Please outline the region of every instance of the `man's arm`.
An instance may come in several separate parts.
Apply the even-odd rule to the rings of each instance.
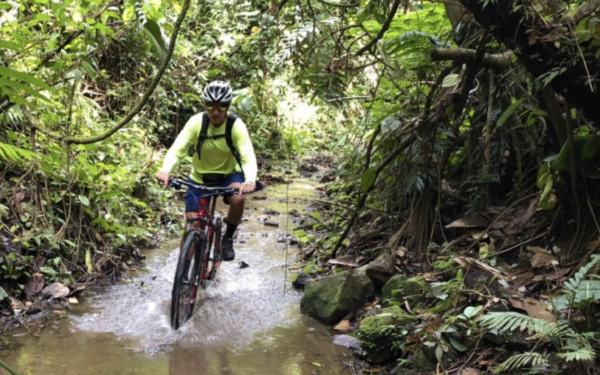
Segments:
[[[197,141],[199,134],[199,126],[201,126],[202,117],[201,114],[192,117],[188,121],[165,156],[162,166],[157,173],[156,176],[163,184],[166,187],[172,171],[187,154],[189,147]]]
[[[248,130],[244,122],[239,118],[238,118],[232,129],[232,139],[234,146],[240,154],[242,167],[245,177],[245,184],[252,185],[247,187],[244,185],[242,193],[248,193],[253,191],[255,182],[257,178],[257,173],[258,171],[256,158]]]

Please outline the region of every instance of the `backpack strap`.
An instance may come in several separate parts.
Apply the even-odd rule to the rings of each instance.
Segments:
[[[200,132],[199,137],[196,148],[196,152],[198,155],[198,159],[201,159],[201,150],[204,142],[207,138],[207,133],[209,125],[209,120],[208,116],[205,111],[203,114],[202,121],[201,131]]]
[[[201,159],[201,152],[202,146],[205,140],[210,139],[216,139],[220,138],[225,137],[228,146],[241,170],[242,176],[244,176],[241,160],[241,155],[235,147],[233,143],[232,134],[232,129],[237,117],[235,114],[231,113],[228,116],[226,124],[226,130],[225,135],[207,136],[209,125],[209,120],[208,116],[206,112],[204,112],[202,120],[202,125],[196,149],[198,155],[198,159]]]
[[[230,113],[227,120],[226,127],[226,135],[225,133],[227,143],[236,161],[240,168],[242,176],[244,176],[245,180],[244,172],[242,166],[241,160],[241,156],[239,152],[235,147],[233,143],[232,134],[232,129],[234,124],[237,119],[237,115]]]

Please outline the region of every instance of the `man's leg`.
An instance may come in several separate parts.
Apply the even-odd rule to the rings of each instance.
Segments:
[[[223,235],[222,243],[223,259],[226,261],[232,261],[235,257],[235,252],[233,248],[233,236],[241,221],[245,206],[245,200],[243,196],[233,196],[228,198],[228,202],[230,206],[227,217],[227,224],[224,236]],[[243,181],[242,176],[238,174],[230,176],[224,181],[228,183],[228,186],[236,188],[240,186],[241,182]]]

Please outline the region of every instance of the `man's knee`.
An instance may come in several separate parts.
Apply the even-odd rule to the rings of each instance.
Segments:
[[[244,204],[245,198],[244,196],[240,196],[236,195],[237,196],[233,196],[229,197],[229,202],[231,206],[239,206]]]

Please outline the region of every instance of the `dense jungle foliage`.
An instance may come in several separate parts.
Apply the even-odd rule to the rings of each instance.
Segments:
[[[299,233],[307,248],[308,272],[321,274],[326,260],[344,254],[354,255],[359,263],[392,258],[403,272],[424,274],[427,281],[435,281],[435,302],[419,316],[426,328],[407,333],[394,331],[395,343],[405,354],[417,347],[433,347],[437,359],[480,343],[481,329],[528,331],[535,339],[482,364],[501,372],[527,367],[548,373],[555,369],[595,368],[597,310],[600,282],[595,278],[600,229],[597,218],[600,150],[598,75],[600,71],[600,0],[459,0],[454,2],[385,0],[188,1],[10,0],[0,3],[0,218],[0,301],[10,306],[9,297],[24,297],[26,282],[36,273],[70,284],[111,278],[140,253],[136,250],[180,228],[172,193],[159,189],[152,179],[164,152],[190,115],[202,110],[198,94],[206,82],[218,78],[229,80],[236,91],[233,110],[247,121],[260,159],[331,150],[341,157],[327,189],[332,209],[315,215],[315,229],[326,231],[319,239]],[[552,319],[506,311],[492,307],[509,297],[518,300],[535,297]],[[469,293],[463,272],[475,269],[489,273],[502,286]],[[308,123],[296,119],[308,101],[319,107]]]

